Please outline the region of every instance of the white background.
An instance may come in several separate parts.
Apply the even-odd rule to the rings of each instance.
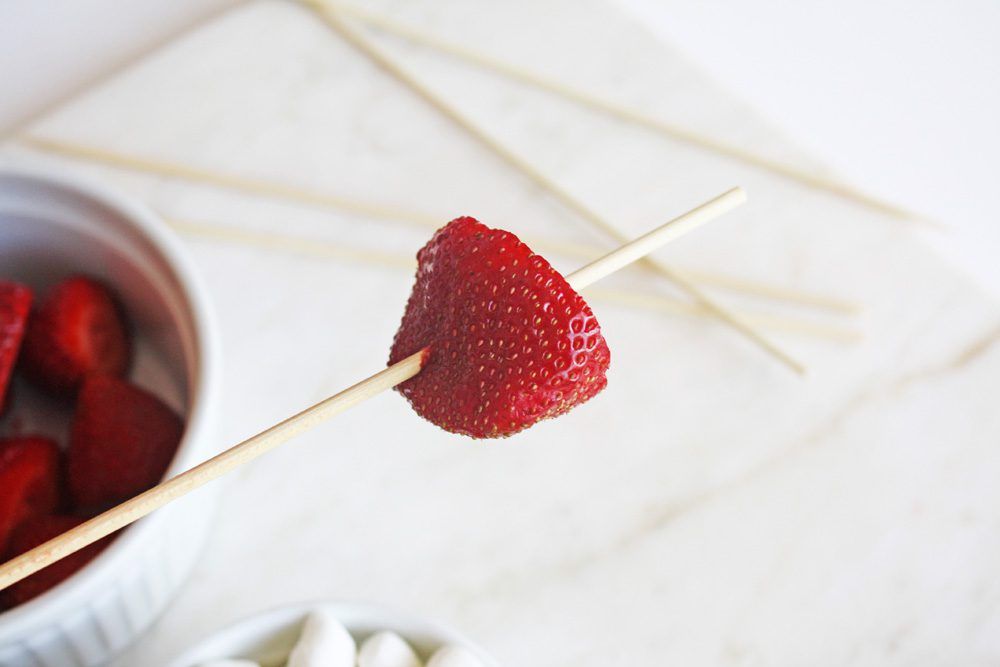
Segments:
[[[1000,293],[1000,200],[997,196],[1000,162],[1000,3],[995,0],[796,0],[755,0],[751,3],[721,0],[616,0],[721,82],[753,104],[792,137],[860,186],[948,224],[951,232],[933,235],[929,240],[991,288],[994,294]]]
[[[795,140],[809,148],[854,183],[946,223],[951,231],[929,234],[930,241],[996,293],[1000,293],[1000,267],[995,257],[1000,247],[1000,201],[996,186],[1000,148],[1000,4],[994,0],[845,0],[838,2],[819,0],[737,2],[722,0],[614,0],[763,112]],[[0,128],[6,128],[68,93],[122,59],[205,14],[230,4],[230,0],[146,0],[124,3],[113,0],[44,0],[3,4],[0,15]]]

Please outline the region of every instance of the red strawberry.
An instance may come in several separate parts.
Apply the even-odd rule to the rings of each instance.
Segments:
[[[416,281],[390,352],[390,365],[430,345],[430,353],[421,374],[397,387],[421,416],[448,431],[482,438],[509,436],[541,420],[559,415],[598,394],[604,387],[611,354],[590,308],[557,271],[510,232],[490,229],[469,216],[454,220],[441,230],[419,251]]]
[[[171,409],[156,397],[124,380],[108,375],[89,375],[79,391],[68,453],[68,480],[71,497],[79,508],[99,509],[133,496],[155,485],[163,476],[176,450],[183,432],[183,421]]]
[[[43,437],[21,437],[0,440],[0,555],[4,551],[10,537],[18,526],[34,516],[54,512],[59,502],[59,484],[60,452],[55,442]]]
[[[54,587],[81,569],[102,551],[110,542],[113,537],[109,536],[78,551],[71,554],[0,592],[0,604],[6,607],[13,607],[32,599]],[[7,557],[13,558],[73,528],[84,521],[80,518],[68,516],[51,515],[36,518],[22,526],[13,537]]]
[[[27,376],[41,386],[57,394],[72,395],[89,371],[123,375],[128,368],[131,354],[130,343],[122,314],[112,293],[101,283],[82,275],[67,279],[55,286],[41,305],[31,322],[24,344],[24,366]]]
[[[22,341],[25,334],[32,297],[32,291],[26,286],[14,282],[0,281],[0,414],[5,407],[7,389]]]

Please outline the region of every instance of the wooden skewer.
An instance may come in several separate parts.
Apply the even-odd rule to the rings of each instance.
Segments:
[[[227,225],[209,224],[174,218],[166,218],[166,223],[176,231],[187,236],[250,246],[271,250],[282,250],[293,253],[304,254],[318,258],[358,262],[411,271],[417,266],[413,257],[345,246],[335,243],[269,232],[252,231]]]
[[[792,180],[809,187],[829,192],[890,216],[917,221],[937,226],[942,224],[841,182],[828,178],[776,161],[668,122],[637,110],[464,46],[438,37],[401,23],[383,15],[352,4],[336,2],[331,4],[336,9],[384,32],[401,37],[413,43],[456,57],[481,68],[521,82],[621,120],[650,129],[669,138],[703,148]]]
[[[827,310],[847,315],[856,315],[861,309],[857,304],[836,297],[810,292],[808,293],[778,285],[746,279],[687,267],[680,269],[674,268],[691,281],[704,285],[740,293],[750,294],[759,297]]]
[[[255,459],[295,436],[364,401],[417,375],[426,361],[430,348],[425,348],[341,392],[318,403],[184,472],[85,522],[0,566],[0,591],[70,554],[111,534],[190,492]],[[566,276],[566,281],[578,291],[635,261],[647,253],[745,202],[745,192],[740,188],[734,188],[651,231]]]
[[[105,537],[213,480],[258,457],[295,436],[360,403],[414,376],[420,372],[427,349],[418,352],[351,387],[310,407],[202,463],[95,517],[0,566],[0,591],[13,584],[78,550]]]
[[[337,208],[368,217],[398,221],[430,229],[437,229],[447,216],[435,216],[407,209],[400,209],[330,194],[302,187],[219,172],[159,159],[129,155],[94,146],[34,136],[21,136],[20,141],[28,147],[51,153],[108,165],[113,167],[206,184],[217,187],[316,206]],[[860,308],[855,304],[831,297],[704,270],[674,267],[674,271],[679,273],[690,281],[739,293],[849,314],[855,314]],[[548,239],[524,238],[532,247],[572,258],[591,258],[600,252],[597,248]]]
[[[746,202],[745,190],[738,187],[730,190],[664,225],[622,245],[617,249],[582,267],[566,277],[567,282],[576,290],[580,290],[621,269],[628,265],[645,257],[658,248],[680,237],[707,222]]]
[[[674,299],[658,294],[617,289],[592,287],[587,290],[587,298],[633,308],[678,315],[700,317],[712,317],[696,303]],[[774,331],[804,336],[846,344],[856,343],[864,338],[858,330],[850,328],[762,313],[740,313],[745,320],[763,328]]]
[[[436,229],[442,225],[442,217],[425,215],[409,210],[399,209],[342,197],[306,188],[204,169],[168,161],[128,155],[92,146],[31,136],[21,138],[22,143],[38,149],[153,174],[199,182],[224,188],[319,206],[336,208],[376,219],[404,220],[428,228]]]
[[[683,276],[689,281],[738,293],[832,311],[848,315],[856,314],[861,310],[857,304],[831,296],[793,289],[778,285],[715,272],[687,267],[682,268],[672,267],[674,272]],[[533,238],[527,241],[532,247],[571,258],[584,259],[593,256],[601,251],[595,247],[545,239]]]
[[[628,242],[627,236],[606,219],[514,152],[480,128],[457,109],[418,80],[392,57],[364,35],[343,20],[337,12],[322,0],[301,0],[308,6],[345,40],[356,48],[493,152],[553,195],[569,208],[611,237],[622,243]],[[749,325],[735,316],[683,276],[655,258],[645,257],[644,262],[684,291],[704,308],[796,373],[805,375],[805,367]]]
[[[167,218],[167,222],[177,231],[185,235],[219,241],[232,242],[272,250],[277,249],[316,257],[373,264],[411,271],[415,266],[414,259],[405,256],[345,246],[339,244],[269,232],[248,231],[242,228]],[[743,319],[763,328],[815,337],[840,342],[855,342],[861,338],[859,332],[848,328],[798,319],[757,313],[739,313]],[[659,294],[648,294],[602,288],[589,290],[588,294],[604,301],[661,312],[700,317],[714,317],[695,303],[680,300]]]

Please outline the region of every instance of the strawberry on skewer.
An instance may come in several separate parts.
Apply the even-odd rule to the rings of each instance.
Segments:
[[[479,438],[506,437],[547,418],[558,416],[602,391],[611,355],[595,316],[584,300],[548,262],[509,232],[488,228],[469,216],[449,222],[418,254],[417,278],[389,356],[390,365],[428,346],[431,350],[422,373],[396,387],[418,414],[446,430]]]
[[[378,373],[236,445],[209,460],[162,483],[0,566],[0,591],[52,563],[99,540],[193,490],[258,457],[300,433],[384,391],[418,376],[425,369],[437,373],[448,368],[468,387],[471,365],[458,361],[462,350],[443,351],[449,335],[458,336],[439,325],[453,309],[472,304],[453,292],[426,289],[433,281],[425,274],[423,283],[418,279],[397,341],[425,345]],[[559,318],[542,340],[556,340],[573,335],[571,318],[590,313],[575,292],[635,261],[673,239],[745,202],[745,193],[736,187],[565,277],[564,282],[552,280],[545,295],[553,304],[563,300],[570,309],[570,330],[559,333]],[[541,396],[540,409],[532,408],[519,414],[520,399],[506,402],[506,410],[487,413],[499,419],[484,426],[464,418],[453,430],[470,426],[487,429],[485,435],[507,435],[544,418],[567,411],[597,392],[585,382],[571,385],[572,399]],[[457,227],[490,236],[496,241],[489,248],[518,247],[516,237],[492,234],[493,230],[465,223]],[[464,416],[468,417],[482,405],[484,414],[499,385],[484,383],[474,395],[480,402]],[[439,258],[433,248],[445,246],[444,239],[435,236],[422,262],[425,273],[433,273]],[[499,365],[507,377],[517,376],[517,368],[528,368],[530,359],[514,358],[513,354]],[[486,284],[501,284],[508,267],[495,262]],[[589,384],[603,386],[603,362],[599,353],[594,368],[601,376]],[[543,286],[551,276],[547,264],[535,266]],[[440,415],[436,406],[426,403],[423,415],[436,418]],[[428,375],[436,392],[449,392],[449,386],[433,383],[434,375]],[[429,307],[428,313],[410,312],[413,305]],[[467,287],[483,280],[465,276]],[[435,304],[424,300],[432,294],[443,300]],[[496,307],[505,309],[509,304],[498,298]],[[528,385],[528,404],[540,397],[532,395]],[[444,282],[457,286],[459,275]],[[392,354],[407,354],[402,346]],[[423,331],[422,335],[409,338],[414,331]],[[501,426],[500,417],[512,419]],[[432,392],[420,392],[424,397],[433,397]],[[539,386],[540,394],[552,389]]]

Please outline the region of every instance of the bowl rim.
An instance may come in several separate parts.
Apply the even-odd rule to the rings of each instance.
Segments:
[[[0,183],[12,180],[25,180],[44,187],[61,190],[75,198],[92,201],[114,212],[120,220],[132,228],[160,254],[180,290],[180,296],[190,315],[195,360],[193,377],[189,381],[185,432],[164,478],[170,477],[196,464],[194,446],[210,431],[211,411],[218,401],[221,363],[218,326],[215,314],[209,303],[207,290],[200,275],[178,237],[152,209],[135,199],[88,177],[63,169],[15,163],[0,164]],[[51,616],[70,605],[77,609],[94,600],[91,594],[107,570],[127,561],[149,535],[157,529],[165,518],[161,513],[155,512],[126,529],[88,565],[59,585],[28,602],[0,613],[0,642],[23,638],[24,631],[35,629],[51,621]]]
[[[256,612],[230,622],[203,637],[167,663],[167,667],[192,667],[208,659],[215,659],[201,654],[212,650],[215,645],[238,642],[248,634],[256,634],[258,639],[265,639],[268,634],[282,630],[290,622],[313,611],[322,609],[330,611],[354,634],[353,627],[364,624],[395,632],[406,640],[410,634],[419,633],[432,636],[443,645],[448,644],[458,645],[469,650],[483,663],[483,667],[499,667],[499,663],[480,646],[453,627],[438,620],[406,613],[387,606],[365,602],[335,599],[321,599],[312,601],[289,603]],[[227,656],[234,659],[240,656]]]

